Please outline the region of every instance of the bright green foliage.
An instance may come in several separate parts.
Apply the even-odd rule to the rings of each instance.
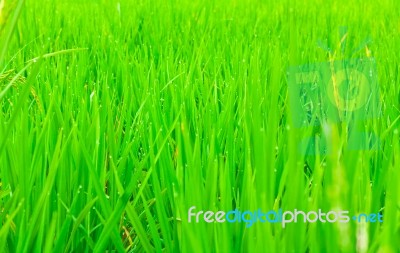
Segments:
[[[12,4],[11,13],[1,12],[0,90],[0,252],[7,252],[252,252],[400,252],[400,186],[399,114],[400,110],[400,3],[396,0],[367,1],[355,0],[268,1],[230,0],[213,1],[189,0],[154,1],[146,0],[28,0],[4,2]],[[364,130],[376,134],[381,141],[380,150],[346,151],[347,124],[329,123],[304,131],[293,126],[288,95],[287,68],[293,66],[335,60],[370,57],[376,60],[381,105],[380,118],[370,120],[363,125]],[[291,223],[284,230],[279,224],[257,223],[247,229],[244,223],[187,223],[187,211],[192,205],[201,210],[259,209],[290,210],[344,209],[355,213],[384,212],[384,222],[363,224]],[[332,153],[304,156],[296,150],[303,136],[311,136],[310,132],[327,134]],[[341,51],[341,37],[338,28],[348,26],[345,50]],[[371,37],[373,42],[352,53],[367,37]],[[317,45],[319,39],[331,48],[331,54]]]

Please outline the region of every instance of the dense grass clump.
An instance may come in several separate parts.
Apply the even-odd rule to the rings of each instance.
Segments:
[[[400,189],[398,185],[400,160],[399,139],[400,3],[394,0],[370,1],[351,0],[273,1],[203,1],[197,0],[183,1],[28,0],[24,1],[4,1],[0,14],[0,195],[0,252],[7,252],[354,252],[400,252]],[[380,140],[380,149],[352,151],[347,150],[346,124],[323,123],[320,128],[296,129],[292,123],[293,110],[289,104],[287,73],[288,66],[337,60],[375,57],[379,83],[380,117],[365,122],[364,129],[375,134]],[[348,210],[352,213],[382,213],[384,223],[290,223],[284,228],[279,224],[258,222],[248,229],[245,223],[188,223],[188,210],[193,205],[198,210],[319,210]],[[327,135],[333,153],[307,156],[298,152],[298,143],[311,131]],[[345,48],[339,30],[344,26],[348,27]],[[363,43],[366,38],[371,38],[371,43]]]

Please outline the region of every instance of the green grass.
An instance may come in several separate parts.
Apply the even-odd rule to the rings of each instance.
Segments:
[[[0,16],[0,40],[2,47],[0,58],[0,245],[1,252],[328,252],[400,252],[399,134],[400,80],[400,4],[395,0],[369,1],[352,0],[272,1],[213,1],[187,0],[181,1],[28,0],[7,2]],[[366,123],[365,128],[377,134],[382,142],[381,151],[347,151],[345,125],[325,124],[334,153],[327,155],[305,157],[297,152],[297,146],[305,132],[292,126],[286,71],[289,66],[330,60],[327,52],[317,46],[318,40],[325,41],[339,52],[340,26],[349,27],[346,51],[335,55],[335,59],[375,57],[377,63],[382,116]],[[197,210],[274,209],[292,210],[343,209],[355,214],[383,211],[384,223],[359,224],[291,223],[284,229],[278,224],[258,223],[247,229],[244,223],[187,223],[187,213],[190,206],[196,206]],[[351,51],[370,36],[373,42],[353,55]]]

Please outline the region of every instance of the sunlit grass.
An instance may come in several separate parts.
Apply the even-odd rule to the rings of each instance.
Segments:
[[[84,1],[27,0],[18,16],[20,1],[16,1],[7,16],[0,16],[2,53],[0,57],[0,249],[5,252],[103,252],[107,251],[130,252],[396,252],[400,250],[399,209],[400,193],[397,181],[400,177],[399,134],[399,80],[400,5],[394,0],[367,3],[363,1],[217,1]],[[380,136],[382,149],[348,152],[344,147],[346,125],[328,124],[315,131],[328,134],[333,151],[330,155],[304,156],[297,149],[305,131],[293,127],[288,96],[287,70],[289,66],[332,60],[333,55],[318,45],[321,40],[336,51],[341,50],[339,28],[348,26],[346,50],[335,55],[336,59],[374,57],[377,62],[382,116],[366,123],[364,128]],[[258,209],[291,210],[343,209],[355,214],[384,212],[384,223],[356,224],[291,223],[284,229],[278,224],[258,223],[249,228],[243,223],[187,223],[187,212],[192,205],[202,210]],[[373,41],[353,55],[353,50],[368,38]]]

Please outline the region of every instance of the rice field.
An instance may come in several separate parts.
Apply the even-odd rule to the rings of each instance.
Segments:
[[[223,0],[219,1],[179,0],[84,0],[1,0],[0,8],[0,252],[269,252],[320,253],[325,252],[390,253],[400,252],[400,143],[399,134],[400,102],[400,2],[395,0],[367,1]],[[334,62],[363,60],[375,62],[376,70],[369,76],[376,81],[377,89],[367,93],[378,101],[376,106],[362,111],[375,114],[355,126],[368,133],[363,140],[349,138],[349,121],[324,119],[318,112],[319,102],[308,110],[294,106],[290,70],[294,66],[332,66]],[[289,222],[284,227],[278,222],[217,222],[207,222],[206,211],[257,210],[280,212],[286,210],[319,211],[347,210],[351,216],[375,214],[384,221],[314,222]],[[374,135],[379,146],[350,149],[352,144],[370,140]],[[313,124],[298,128],[295,123],[304,111]],[[321,152],[320,138],[325,138],[330,152]],[[335,87],[328,95],[334,105],[339,92]],[[347,106],[333,115],[349,115]],[[203,210],[203,214],[191,216],[190,207],[196,212]]]

